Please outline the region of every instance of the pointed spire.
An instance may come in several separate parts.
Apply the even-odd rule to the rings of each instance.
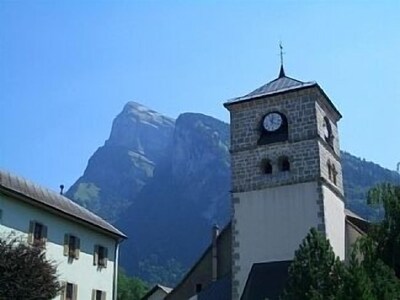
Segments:
[[[281,40],[279,44],[280,50],[280,57],[281,63],[280,70],[278,78],[280,78],[285,77],[285,73],[283,65],[283,53],[284,55],[283,48]]]
[[[281,78],[286,76],[285,73],[283,66],[284,65],[281,65],[279,74],[278,78]]]

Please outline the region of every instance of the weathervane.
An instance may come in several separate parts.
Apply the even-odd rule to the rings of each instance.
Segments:
[[[283,66],[283,56],[285,53],[283,51],[282,41],[280,41],[279,44],[280,50],[280,54],[281,66]]]
[[[285,53],[284,51],[283,53],[283,48],[281,40],[279,43],[280,53],[281,66],[280,69],[279,78],[284,77],[285,77],[285,74],[283,66],[283,56]]]

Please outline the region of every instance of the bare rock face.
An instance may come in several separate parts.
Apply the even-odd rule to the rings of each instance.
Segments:
[[[173,137],[173,148],[171,160],[172,164],[172,174],[183,179],[191,179],[191,177],[198,177],[200,172],[214,171],[219,166],[225,169],[230,166],[229,159],[229,139],[228,124],[222,122],[211,117],[200,114],[186,113],[179,116],[176,122],[176,126]]]
[[[175,121],[168,117],[162,115],[142,105],[135,102],[128,102],[121,113],[114,120],[110,136],[104,145],[109,146],[119,146],[134,150],[138,153],[147,157],[152,161],[156,161],[161,157],[166,148],[166,143],[170,142],[174,126]]]
[[[129,207],[116,224],[118,228],[127,229],[136,239],[129,239],[122,244],[121,260],[126,268],[134,269],[135,274],[150,281],[161,281],[165,284],[173,285],[182,274],[178,270],[186,270],[198,256],[200,251],[206,248],[210,240],[211,227],[216,223],[223,227],[228,221],[230,216],[230,201],[229,126],[225,123],[211,117],[200,114],[186,113],[179,116],[175,125],[170,155],[157,165],[154,176],[136,197],[135,205]],[[168,276],[159,278],[160,274],[167,274]],[[154,273],[154,264],[158,269]]]
[[[164,116],[135,102],[128,102],[122,111],[114,120],[110,136],[103,146],[98,149],[90,159],[83,175],[67,192],[67,196],[110,221],[116,221],[123,210],[133,204],[136,196],[153,176],[156,164],[166,156],[170,148],[174,126],[174,120]]]

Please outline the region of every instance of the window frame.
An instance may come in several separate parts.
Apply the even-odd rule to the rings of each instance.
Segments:
[[[107,295],[106,291],[94,289],[92,291],[92,296],[91,300],[106,300],[106,295]],[[98,297],[100,294],[100,298]]]
[[[44,247],[47,241],[47,233],[48,229],[46,225],[42,222],[39,222],[35,220],[31,220],[29,225],[28,238],[28,243],[32,245],[38,246],[42,246]],[[37,228],[41,228],[38,232]]]
[[[61,300],[77,300],[78,289],[78,285],[71,282],[64,281],[62,285],[63,287],[60,297]],[[68,295],[68,287],[71,287],[72,290],[71,291],[72,295]],[[69,297],[70,296],[72,297]]]
[[[100,268],[105,268],[107,267],[108,259],[108,248],[102,245],[97,244],[97,245],[94,246],[94,253],[93,260],[93,264],[96,265]]]
[[[66,256],[70,259],[79,259],[80,253],[80,239],[77,235],[73,234],[65,234],[64,237],[64,256]],[[75,243],[71,244],[71,240],[75,241],[73,242]]]

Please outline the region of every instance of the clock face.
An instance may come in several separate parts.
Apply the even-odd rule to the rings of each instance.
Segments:
[[[266,131],[271,132],[278,130],[281,127],[283,122],[282,117],[279,113],[274,112],[266,115],[263,120],[263,126]]]

